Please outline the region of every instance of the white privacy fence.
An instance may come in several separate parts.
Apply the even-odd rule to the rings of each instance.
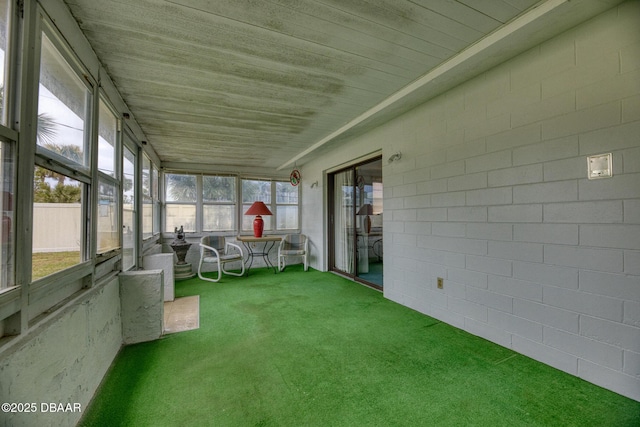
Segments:
[[[80,251],[81,237],[85,227],[82,221],[82,211],[80,203],[33,203],[33,252],[55,252]],[[105,234],[113,234],[116,217],[110,206],[101,206],[98,212],[98,230],[110,231]]]
[[[44,252],[80,251],[82,224],[81,205],[78,203],[34,203],[33,238],[33,253]]]

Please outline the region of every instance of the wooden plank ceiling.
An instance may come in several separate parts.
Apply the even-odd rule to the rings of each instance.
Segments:
[[[294,163],[299,165],[348,134],[363,131],[510,57],[617,3],[603,0],[544,1],[528,0],[104,0],[64,0],[164,165],[198,164],[216,170],[275,170]],[[440,68],[437,79],[448,83],[439,85],[423,79]],[[441,68],[463,55],[456,67]],[[419,90],[407,90],[408,85],[418,82]],[[499,37],[504,30],[508,43]],[[535,12],[544,7],[550,11],[543,13]]]

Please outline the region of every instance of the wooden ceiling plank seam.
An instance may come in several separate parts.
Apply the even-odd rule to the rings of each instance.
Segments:
[[[282,11],[295,12],[295,19],[284,19],[284,13],[276,14],[280,22],[285,22],[297,30],[288,32],[281,28],[276,28],[267,21],[264,25],[247,20],[234,19],[229,16],[215,13],[207,9],[198,8],[192,4],[183,6],[187,8],[192,8],[203,13],[207,13],[227,19],[231,19],[243,24],[260,28],[264,31],[276,32],[287,36],[309,41],[314,44],[327,46],[337,50],[344,51],[356,55],[369,49],[377,50],[372,45],[379,46],[383,43],[393,43],[387,39],[380,39],[350,27],[341,25],[316,16],[313,20],[308,19],[311,15],[273,3]],[[425,55],[420,52],[410,50],[405,46],[398,43],[386,50],[397,55],[401,53],[406,54],[405,59],[411,61],[414,54]],[[342,40],[344,44],[339,48],[326,43],[327,34],[331,34],[336,39]],[[263,15],[250,10],[253,17],[260,20],[266,20]],[[315,29],[312,24],[317,19],[321,19],[325,24]],[[208,6],[215,5],[219,7],[225,6],[223,2],[206,2]],[[191,3],[198,3],[199,0],[191,0]],[[170,2],[177,5],[182,4],[177,2]],[[482,37],[481,33],[476,37]],[[304,24],[308,21],[309,25]]]
[[[280,79],[286,79],[289,81],[288,77],[292,75],[309,81],[326,79],[327,75],[309,72],[309,75],[302,75],[305,71],[298,68],[291,67],[291,71],[296,74],[288,74],[280,70],[274,68],[258,67],[271,72],[275,75],[280,74]],[[365,87],[378,87],[382,84],[387,84],[390,82],[397,82],[400,77],[396,76],[393,78],[383,79],[375,76],[371,76],[358,86],[358,82],[364,81],[355,77],[350,78],[346,81],[354,82],[351,86],[361,89]],[[121,49],[117,49],[119,43],[102,41],[100,37],[95,37],[94,40],[102,44],[102,48],[104,53],[105,45],[113,49],[104,57],[113,58],[122,57],[121,62],[129,60],[130,57],[125,54]],[[246,64],[242,61],[233,61],[234,66],[240,64],[244,66],[244,70],[241,77],[246,76],[249,70],[256,68],[256,65]],[[158,53],[166,51],[168,55],[172,52],[180,53],[185,51],[177,48],[164,46]],[[136,59],[145,59],[151,62],[153,57],[148,55],[155,55],[156,51],[152,54],[148,53],[136,56]],[[226,71],[221,70],[221,74],[224,73],[235,76],[240,76],[235,70],[231,69]],[[198,53],[188,57],[197,57],[203,60],[209,58],[206,54]],[[200,68],[211,72],[218,71],[210,67],[208,69],[204,63]],[[138,50],[144,52],[150,52],[150,49],[139,48]],[[338,78],[336,74],[331,73],[330,78]],[[223,61],[215,60],[223,63],[228,60]],[[172,55],[173,59],[177,56]],[[414,79],[416,74],[414,71]]]
[[[278,33],[288,37],[297,38],[301,40],[306,40],[314,46],[324,46],[334,51],[344,52],[353,55],[358,55],[360,51],[370,50],[372,52],[364,56],[369,57],[383,56],[384,53],[379,48],[380,43],[363,43],[359,41],[361,34],[353,34],[350,36],[334,36],[338,39],[342,41],[342,46],[334,46],[324,43],[323,40],[327,38],[326,34],[340,34],[338,27],[332,30],[324,27],[314,28],[295,23],[291,25],[299,29],[304,36],[299,34],[276,31],[266,26],[260,26],[254,23],[235,19],[229,17],[221,16],[219,17],[236,22],[242,26],[251,26],[264,32]],[[406,54],[405,59],[411,61],[416,51],[410,51],[403,46],[399,45],[392,49],[387,49],[388,52],[392,52],[397,55],[402,52]],[[185,34],[185,28],[192,28],[195,24],[193,19],[189,20],[185,19],[183,23],[177,27],[181,34]],[[166,26],[175,25],[182,20],[177,16],[172,16],[170,21],[164,26],[158,29],[157,34],[166,31]],[[111,22],[119,22],[123,20],[132,19],[127,16],[121,16],[120,19],[112,19]],[[105,14],[99,16],[100,20],[105,20]],[[353,32],[354,30],[345,27],[344,30]],[[137,28],[136,24],[129,27]],[[197,18],[202,19],[200,14]],[[155,11],[151,10],[148,12],[152,13]],[[313,38],[308,37],[313,34]],[[381,51],[376,55],[376,51]]]
[[[420,66],[424,67],[424,62],[420,63],[414,62],[411,68],[399,65],[400,61],[387,60],[383,62],[371,57],[350,55],[349,60],[345,59],[340,59],[341,63],[347,66],[346,70],[352,68],[356,70],[364,68],[393,76],[401,76],[414,75],[416,70],[420,69]],[[83,31],[88,35],[101,33],[99,31],[95,31],[90,27],[85,27]],[[317,61],[316,64],[334,60],[334,57],[324,56]],[[108,25],[113,29],[113,33],[118,33],[119,29],[129,30],[128,27],[121,28],[115,25]],[[123,47],[132,40],[120,40],[121,44],[120,52],[124,51]],[[93,44],[98,45],[93,48],[102,53],[104,52],[97,42]],[[156,34],[137,31],[138,34],[147,34],[151,36],[156,36]],[[175,39],[167,38],[169,42],[175,42]],[[342,52],[342,56],[349,55],[345,52]],[[283,45],[279,45],[281,51]]]

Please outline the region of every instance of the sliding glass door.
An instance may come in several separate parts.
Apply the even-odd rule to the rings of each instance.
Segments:
[[[329,176],[330,203],[330,263],[331,269],[375,288],[382,289],[383,283],[382,268],[383,264],[382,243],[382,164],[380,159],[365,162],[334,173]]]

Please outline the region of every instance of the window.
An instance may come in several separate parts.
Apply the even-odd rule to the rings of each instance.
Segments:
[[[98,148],[97,152],[99,177],[98,186],[97,233],[97,253],[104,253],[121,247],[120,234],[119,199],[120,181],[118,177],[118,167],[117,156],[119,152],[119,142],[118,119],[105,100],[101,98],[99,102],[98,129]]]
[[[236,206],[236,181],[235,177],[215,176],[203,176],[203,231],[228,231],[235,230]]]
[[[243,213],[247,211],[254,202],[261,201],[273,212],[271,205],[271,181],[252,180],[244,179],[242,181],[242,200],[243,204],[242,209]],[[246,215],[243,215],[242,224],[242,231],[249,231],[253,229],[253,223],[254,217]],[[272,230],[272,223],[271,216],[263,216],[264,226],[264,230],[267,231]]]
[[[13,235],[14,215],[13,160],[12,151],[13,143],[0,140],[0,175],[2,178],[2,196],[0,199],[0,208],[2,212],[2,227],[0,231],[1,246],[0,247],[0,292],[5,288],[10,286],[14,283],[13,276],[14,257],[13,254]]]
[[[7,110],[6,105],[10,94],[6,93],[8,88],[7,79],[8,58],[9,34],[9,17],[11,16],[10,9],[11,2],[7,0],[0,0],[0,86],[0,124],[5,125],[7,124]]]
[[[185,232],[198,232],[196,224],[196,209],[198,197],[198,193],[196,183],[197,180],[195,175],[179,174],[170,173],[165,175],[166,200],[165,211],[165,231],[172,232],[177,228],[183,226]]]
[[[34,187],[33,210],[34,214],[33,235],[32,279],[40,278],[74,265],[86,259],[89,230],[85,219],[88,215],[88,188],[91,181],[89,166],[89,123],[92,89],[74,69],[56,47],[49,35],[43,31],[42,37],[38,100],[38,116],[36,165],[34,171]],[[99,187],[100,201],[105,203],[105,221],[111,221],[109,209],[113,208],[113,187],[103,180]],[[107,238],[99,245],[110,246],[114,228],[109,224],[106,229]]]
[[[83,259],[83,243],[86,229],[84,225],[82,210],[85,188],[84,184],[60,173],[36,165],[34,175],[33,231],[32,264],[32,281],[80,263]]]
[[[246,179],[242,181],[242,189],[243,213],[247,211],[253,202],[258,201],[263,201],[269,208],[273,215],[271,216],[263,216],[265,226],[264,230],[276,231],[295,230],[299,228],[298,191],[298,187],[292,186],[290,182],[286,181],[276,181],[254,180]],[[254,218],[250,216],[243,215],[242,222],[242,230],[246,232],[253,229],[252,223]],[[271,197],[273,193],[276,197]]]
[[[119,225],[117,195],[118,186],[112,183],[99,180],[98,207],[98,211],[97,220],[98,224],[97,249],[97,253],[103,253],[120,247],[119,230]]]
[[[90,115],[91,95],[90,89],[59,52],[47,35],[43,33],[42,37],[39,92],[38,103],[38,120],[37,141],[38,145],[55,154],[56,157],[61,157],[69,163],[76,164],[88,169],[88,146],[89,136],[87,119]]]
[[[123,246],[123,270],[128,270],[136,265],[136,198],[135,196],[136,178],[135,168],[136,162],[136,156],[133,151],[129,148],[132,144],[129,140],[129,143],[124,145],[123,152],[122,202],[123,220],[122,232]]]
[[[142,215],[143,239],[151,237],[159,232],[159,217],[160,209],[158,187],[158,169],[151,161],[145,153],[142,163],[142,184],[143,210]]]
[[[276,182],[276,206],[277,230],[283,230],[298,229],[298,187],[293,185],[289,182]]]
[[[13,285],[14,250],[13,246],[14,208],[14,160],[13,153],[16,142],[3,138],[0,141],[0,176],[2,180],[2,197],[0,197],[0,209],[2,213],[2,227],[0,231],[0,293],[5,288]],[[8,0],[0,0],[0,126],[4,127],[8,121],[8,109],[6,108],[9,96],[7,81],[9,34],[10,3]],[[2,322],[0,319],[0,337]]]
[[[185,232],[250,232],[254,217],[243,215],[255,201],[263,201],[274,215],[263,217],[266,230],[274,231],[297,230],[299,226],[298,188],[293,186],[289,182],[251,179],[239,179],[233,176],[211,175],[200,175],[181,173],[165,173],[165,232],[172,233],[183,225]],[[238,193],[238,182],[240,182],[240,197]]]
[[[118,124],[116,116],[101,98],[99,105],[99,126],[98,149],[98,169],[103,173],[112,177],[116,178],[116,151],[118,132]]]

